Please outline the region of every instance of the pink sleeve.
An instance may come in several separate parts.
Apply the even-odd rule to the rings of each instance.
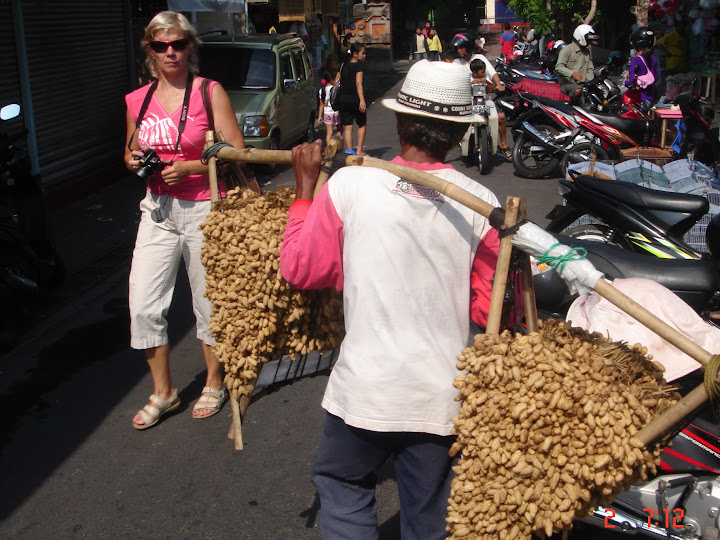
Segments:
[[[342,259],[343,237],[343,223],[338,215],[325,184],[314,201],[303,199],[296,200],[290,207],[288,220],[280,253],[280,269],[283,277],[292,285],[299,289],[320,289],[332,287],[339,291],[343,289],[343,270]]]
[[[488,318],[492,288],[492,282],[498,257],[499,243],[498,231],[492,227],[486,234],[480,242],[476,251],[471,271],[470,283],[471,287],[470,304],[470,319],[480,327],[485,328]]]

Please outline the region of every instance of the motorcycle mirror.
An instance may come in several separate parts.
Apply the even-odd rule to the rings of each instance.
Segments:
[[[12,104],[5,106],[0,109],[0,119],[4,121],[4,120],[8,120],[12,119],[16,117],[20,114],[20,106],[17,104]]]

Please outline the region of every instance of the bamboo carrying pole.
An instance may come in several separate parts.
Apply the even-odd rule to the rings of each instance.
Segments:
[[[522,287],[523,301],[525,309],[525,318],[527,331],[532,333],[538,331],[538,316],[537,309],[530,256],[525,254],[523,260],[523,266],[521,270]],[[526,207],[524,199],[519,199],[520,207],[520,217],[526,220]]]
[[[511,258],[512,246],[512,236],[505,236],[500,241],[498,256],[494,277],[486,331],[487,334],[498,334],[500,330],[502,312]],[[506,210],[504,226],[511,226],[516,223],[519,210],[519,199],[515,197],[508,197],[506,203]]]
[[[704,365],[712,358],[711,354],[606,282],[602,279],[593,287],[596,292],[627,313],[695,360]],[[488,218],[495,207],[456,185],[428,173],[375,158],[364,156],[348,156],[345,164],[379,168],[418,184],[435,190]],[[658,437],[674,428],[690,412],[700,407],[708,398],[705,388],[701,385],[672,407],[656,418],[634,436],[646,446],[654,442]],[[231,148],[222,148],[217,155],[224,159],[246,160],[252,162],[267,162],[275,160],[279,163],[291,163],[291,151],[240,150]]]

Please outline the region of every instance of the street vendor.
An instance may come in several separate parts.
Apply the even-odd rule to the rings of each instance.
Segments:
[[[445,519],[452,476],[452,460],[447,453],[454,440],[452,418],[458,415],[457,391],[452,384],[457,375],[456,358],[471,339],[471,320],[480,327],[486,326],[499,238],[484,217],[431,189],[425,188],[376,168],[342,167],[312,200],[323,147],[317,142],[293,148],[293,167],[296,177],[296,199],[291,207],[280,256],[282,277],[300,289],[334,288],[343,291],[346,334],[321,404],[328,411],[313,474],[321,505],[324,538],[378,539],[375,472],[392,456],[400,497],[402,538],[422,540],[446,538]],[[401,153],[393,162],[437,175],[498,207],[498,200],[491,191],[444,162],[448,152],[458,144],[469,124],[478,121],[473,112],[471,89],[467,69],[456,64],[423,60],[411,66],[397,99],[385,99],[382,104],[395,112]]]
[[[573,42],[560,51],[555,68],[562,93],[570,97],[571,102],[577,103],[581,101],[583,84],[593,79],[594,75],[594,67],[591,57],[589,48],[591,44],[597,43],[599,39],[592,26],[585,24],[581,24],[573,31]]]

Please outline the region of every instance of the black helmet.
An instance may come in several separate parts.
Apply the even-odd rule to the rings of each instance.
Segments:
[[[469,52],[473,51],[472,50],[472,43],[473,41],[469,34],[465,33],[458,33],[451,39],[450,46],[454,48],[463,47]]]
[[[612,71],[621,68],[625,64],[626,60],[624,55],[619,51],[614,51],[609,54],[607,67]]]
[[[642,47],[646,47],[649,48],[653,47],[655,40],[654,32],[647,27],[637,27],[632,33],[630,39],[632,45],[635,50],[637,50]]]

